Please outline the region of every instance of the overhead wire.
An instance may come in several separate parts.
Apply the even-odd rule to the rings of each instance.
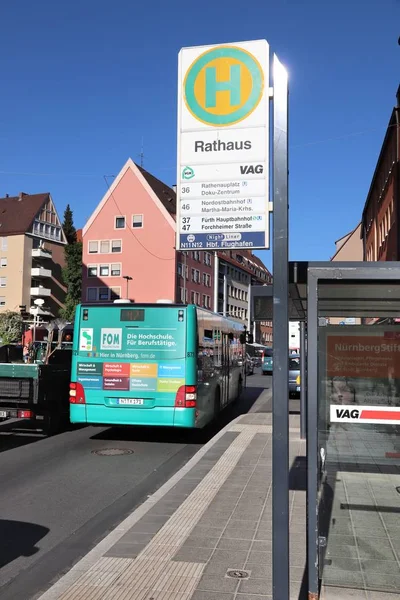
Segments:
[[[175,260],[175,254],[173,257],[169,258],[160,257],[147,248],[138,238],[130,227],[128,227],[129,232],[131,233],[134,238],[142,248],[152,256],[157,259],[159,260],[168,261]],[[107,180],[107,176],[103,176],[104,180],[117,209],[120,215],[122,212],[116,200],[110,185],[109,184]]]

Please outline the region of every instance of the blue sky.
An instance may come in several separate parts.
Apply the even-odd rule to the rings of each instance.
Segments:
[[[0,104],[0,196],[50,191],[61,214],[69,201],[78,227],[83,225],[107,189],[103,175],[116,175],[129,156],[137,162],[144,137],[144,167],[169,184],[175,184],[177,55],[180,47],[265,38],[288,68],[290,80],[290,259],[295,260],[328,260],[334,252],[334,241],[358,224],[400,80],[400,47],[396,44],[400,33],[400,0],[339,0],[332,2],[309,0],[256,0],[244,3],[237,0],[203,0],[202,4],[183,0],[151,2],[72,0],[68,3],[23,0],[5,3],[1,10],[2,34],[0,60],[1,87]],[[271,252],[260,252],[261,258],[271,265]]]

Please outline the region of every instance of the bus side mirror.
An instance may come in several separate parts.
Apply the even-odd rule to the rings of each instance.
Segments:
[[[246,334],[242,333],[239,338],[240,344],[244,345],[246,342]]]
[[[231,341],[233,341],[234,337],[233,333],[231,332],[229,333],[228,334],[228,339]]]

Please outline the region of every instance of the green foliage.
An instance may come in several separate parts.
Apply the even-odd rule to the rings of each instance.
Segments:
[[[63,228],[68,244],[74,244],[77,240],[77,236],[76,229],[73,222],[73,212],[71,209],[69,204],[67,204],[64,214]]]
[[[2,344],[8,344],[14,342],[21,341],[22,337],[23,329],[23,321],[21,316],[19,313],[11,311],[5,311],[0,313],[0,339]]]
[[[73,321],[74,318],[76,305],[80,302],[81,298],[82,274],[82,243],[77,241],[76,230],[73,221],[73,213],[68,204],[64,213],[64,218],[63,227],[68,243],[64,250],[65,260],[65,266],[63,270],[63,279],[67,289],[64,308],[60,310],[60,316],[69,321]]]

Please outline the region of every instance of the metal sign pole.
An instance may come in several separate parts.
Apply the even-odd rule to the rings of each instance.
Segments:
[[[273,357],[273,526],[273,600],[289,600],[290,591],[289,570],[289,411],[288,358],[289,353],[288,328],[289,315],[288,310],[288,174],[288,78],[286,70],[274,53],[273,62],[273,330],[274,334]]]
[[[307,358],[306,353],[306,337],[305,322],[301,320],[300,325],[300,435],[301,439],[306,439],[306,429],[307,417],[306,412],[307,408],[307,404],[306,400],[307,396],[306,365]]]

